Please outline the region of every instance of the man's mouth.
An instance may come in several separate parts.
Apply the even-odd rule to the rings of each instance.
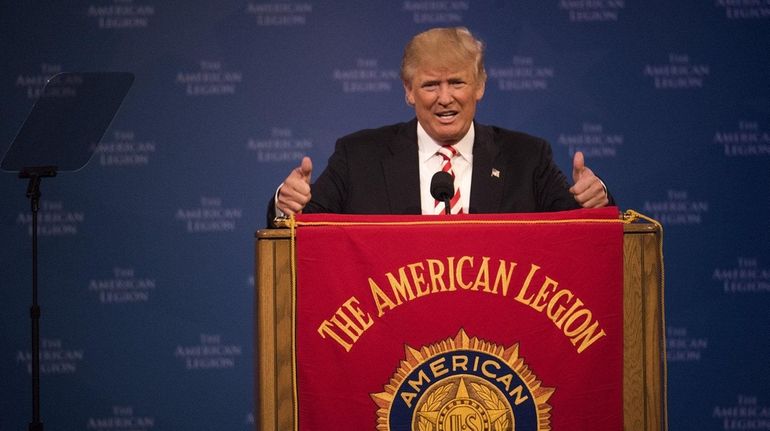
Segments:
[[[458,112],[456,111],[444,111],[435,114],[438,119],[443,122],[450,122],[457,116]]]

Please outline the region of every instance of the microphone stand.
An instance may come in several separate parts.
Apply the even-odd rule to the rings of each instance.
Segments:
[[[30,310],[31,326],[32,330],[31,337],[32,356],[31,361],[32,387],[32,420],[29,424],[28,431],[43,431],[43,424],[40,419],[40,330],[39,326],[41,311],[38,301],[38,217],[40,194],[40,184],[43,177],[53,177],[57,174],[55,166],[44,166],[42,167],[30,167],[22,169],[19,174],[19,178],[29,179],[26,195],[30,200],[32,216],[32,293],[32,304]]]

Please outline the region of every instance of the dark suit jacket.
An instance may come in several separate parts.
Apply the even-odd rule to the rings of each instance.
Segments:
[[[309,213],[386,214],[421,214],[417,136],[417,120],[408,122],[357,132],[339,139],[326,168],[311,187],[312,199],[302,212]],[[580,208],[570,193],[566,177],[553,162],[551,149],[547,141],[522,133],[475,123],[475,139],[473,147],[473,164],[469,213],[542,212]],[[268,215],[269,225],[274,216],[274,203],[271,199]],[[500,175],[492,175],[495,169]]]

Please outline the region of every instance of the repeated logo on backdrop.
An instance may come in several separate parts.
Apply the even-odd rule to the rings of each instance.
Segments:
[[[624,136],[621,134],[605,132],[603,124],[597,123],[583,122],[580,132],[574,133],[560,133],[555,141],[558,145],[567,147],[571,157],[577,151],[582,151],[587,158],[611,158],[617,156],[618,147],[622,146],[624,141]]]
[[[725,17],[730,20],[757,20],[770,19],[770,2],[767,0],[715,0],[716,7],[724,10]]]
[[[460,25],[464,20],[464,14],[470,10],[470,1],[456,0],[443,1],[425,0],[405,0],[402,6],[402,10],[411,14],[412,21],[416,24],[451,25]]]
[[[669,189],[661,200],[653,201],[645,201],[643,205],[642,212],[661,222],[664,226],[681,225],[693,225],[702,223],[705,215],[709,210],[709,202],[690,198],[687,190],[679,190]]]
[[[257,26],[262,27],[279,27],[302,26],[306,25],[310,16],[313,11],[313,5],[308,2],[300,2],[281,1],[277,2],[249,2],[246,6],[245,12],[250,15],[253,15]]]
[[[488,75],[489,79],[496,83],[496,88],[501,91],[509,92],[516,91],[537,91],[548,90],[550,81],[556,76],[552,66],[538,64],[533,57],[527,56],[517,55],[513,57],[511,66],[493,66],[488,69]]]
[[[38,214],[38,235],[42,237],[53,236],[71,236],[78,235],[79,229],[86,219],[85,211],[79,210],[74,210],[67,206],[66,208],[62,201],[40,200],[40,211]],[[19,212],[16,218],[16,224],[27,227],[28,232],[31,237],[32,233],[32,214],[28,212]]]
[[[757,257],[738,257],[737,262],[734,266],[722,268],[716,268],[713,272],[712,279],[719,284],[725,294],[733,295],[740,294],[747,294],[763,292],[770,293],[770,267],[761,265]]]
[[[300,161],[313,147],[313,142],[310,138],[296,137],[294,132],[291,128],[285,127],[272,127],[268,136],[249,138],[247,142],[246,147],[249,151],[255,153],[259,163],[272,163],[295,162]]]
[[[767,401],[756,395],[738,394],[733,404],[721,405],[715,406],[711,415],[714,420],[719,423],[720,429],[727,430],[766,430],[770,429],[770,404],[766,404]]]
[[[584,23],[589,22],[612,22],[617,21],[620,14],[626,7],[626,0],[560,0],[558,4],[559,9],[567,12],[570,22]]]
[[[200,197],[199,205],[191,208],[179,208],[174,215],[175,219],[183,223],[187,232],[191,234],[206,233],[229,232],[235,231],[237,225],[243,214],[242,209],[237,207],[224,207],[221,197]]]
[[[177,345],[174,351],[174,356],[179,359],[184,368],[189,371],[213,369],[225,369],[234,368],[243,355],[243,349],[241,345],[223,343],[223,338],[221,334],[200,334],[199,343],[192,345]]]
[[[680,53],[668,53],[667,63],[649,64],[645,65],[643,72],[644,76],[649,77],[655,89],[660,90],[692,89],[703,88],[706,81],[710,74],[710,66],[706,64],[692,62],[688,54]]]
[[[341,83],[343,93],[367,93],[388,92],[400,86],[399,70],[392,68],[383,68],[379,66],[378,58],[357,58],[355,62],[355,67],[348,69],[335,69],[332,73],[333,79]]]
[[[105,136],[96,148],[95,157],[101,167],[134,167],[147,166],[156,151],[156,143],[152,141],[137,139],[136,134],[133,130],[127,130],[115,129],[110,136]]]
[[[87,16],[95,22],[99,29],[107,30],[110,29],[135,29],[148,27],[155,14],[155,5],[144,3],[138,3],[133,0],[113,0],[110,2],[94,3],[89,6],[87,12]]]
[[[94,293],[101,304],[111,304],[144,303],[149,302],[156,288],[157,283],[155,279],[137,275],[137,271],[131,267],[114,267],[109,277],[95,279],[91,279],[88,284],[88,291]]]
[[[73,374],[78,372],[78,368],[86,356],[86,350],[79,346],[73,346],[69,341],[58,338],[52,338],[42,337],[40,341],[40,375],[60,375]],[[22,367],[27,373],[31,374],[31,364],[32,356],[30,351],[22,351],[20,350],[16,352],[16,362],[17,366]]]
[[[707,337],[692,335],[687,327],[672,326],[668,326],[666,330],[666,352],[668,363],[679,362],[700,362],[708,348],[709,342]]]
[[[753,157],[770,156],[770,132],[760,126],[757,121],[741,120],[735,129],[718,131],[714,134],[713,143],[723,147],[725,157]]]
[[[229,69],[223,66],[222,61],[204,60],[199,61],[197,70],[182,70],[177,73],[175,81],[180,87],[184,89],[184,94],[191,97],[224,96],[232,95],[236,94],[238,88],[243,80],[243,74],[239,71]]]
[[[109,413],[100,416],[90,417],[86,420],[86,430],[101,431],[150,431],[155,429],[156,421],[155,417],[136,412],[134,407],[129,405],[118,405],[112,407]]]
[[[36,100],[42,93],[43,88],[48,80],[53,76],[63,71],[62,64],[41,63],[39,72],[35,72],[24,74],[19,74],[15,81],[15,86],[25,91],[27,99]]]

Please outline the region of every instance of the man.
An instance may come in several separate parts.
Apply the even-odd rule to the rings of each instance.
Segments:
[[[474,123],[476,105],[484,96],[486,75],[483,63],[483,45],[466,28],[435,28],[419,34],[407,44],[401,66],[401,74],[407,103],[415,109],[416,118],[408,122],[358,132],[339,139],[326,169],[311,187],[312,161],[305,157],[283,182],[268,210],[269,223],[277,216],[309,212],[369,214],[437,214],[445,212],[444,203],[438,202],[430,194],[431,177],[440,170],[448,171],[454,178],[455,193],[450,203],[452,213],[490,213],[551,211],[604,206],[613,202],[604,185],[585,165],[582,153],[576,152],[573,162],[573,186],[569,187],[566,178],[553,162],[550,146],[544,140],[521,133]]]

